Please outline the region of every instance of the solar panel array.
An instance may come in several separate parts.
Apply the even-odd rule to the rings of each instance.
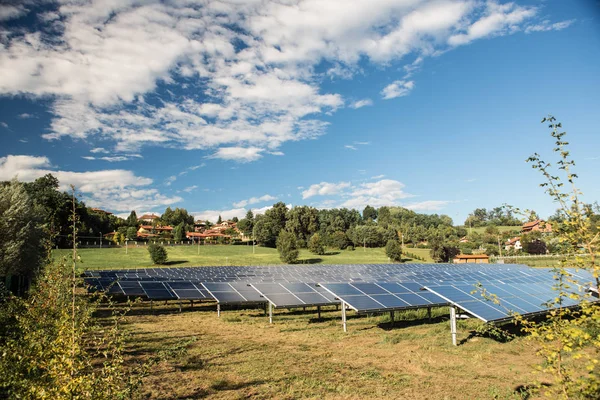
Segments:
[[[470,293],[476,283],[482,283],[491,294],[498,290],[498,296],[517,312],[524,314],[546,311],[544,303],[555,296],[552,271],[513,264],[359,264],[355,265],[303,265],[239,267],[231,266],[129,269],[117,270],[85,271],[85,278],[91,289],[107,292],[112,295],[139,296],[154,300],[215,300],[220,304],[243,304],[269,302],[275,307],[286,308],[333,304],[342,301],[357,312],[377,312],[452,304],[457,306],[485,321],[499,321],[511,317],[511,311]],[[591,275],[584,272],[571,270],[575,278],[583,282],[592,282]]]

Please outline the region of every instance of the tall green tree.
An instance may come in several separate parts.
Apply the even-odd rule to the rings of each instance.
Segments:
[[[377,219],[377,210],[369,205],[368,205],[364,208],[363,212],[362,217],[363,215],[363,220],[368,221],[373,221]]]
[[[297,248],[295,236],[292,233],[285,230],[281,230],[278,236],[276,241],[277,249],[280,255],[281,260],[289,264],[296,262],[298,258],[299,252]]]
[[[136,213],[135,210],[132,210],[126,221],[127,226],[137,228],[139,225],[138,218]]]
[[[40,269],[44,255],[44,230],[42,226],[44,210],[39,207],[35,207],[23,184],[14,179],[8,185],[0,186],[0,276],[20,276],[30,280],[37,274]]]

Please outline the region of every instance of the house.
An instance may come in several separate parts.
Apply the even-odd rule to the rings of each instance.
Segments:
[[[145,225],[141,225],[137,232],[137,237],[143,238],[152,237],[157,237],[160,233],[165,232],[171,233],[174,229],[170,226],[159,226]]]
[[[522,250],[521,239],[520,237],[515,237],[510,239],[506,242],[504,247],[506,251],[508,251],[512,249],[517,250]]]
[[[230,235],[226,235],[219,232],[216,232],[211,230],[207,230],[207,231],[201,233],[199,232],[187,232],[186,234],[186,238],[194,241],[215,239],[219,238],[230,239],[231,237]]]
[[[473,254],[471,255],[461,254],[456,256],[453,260],[454,263],[489,263],[489,256],[484,254]]]
[[[206,228],[206,222],[201,220],[197,220],[194,224],[194,231],[197,232],[203,232]]]
[[[462,237],[459,241],[459,243],[468,243],[469,241],[467,237],[466,236]]]
[[[534,221],[533,221],[523,224],[522,229],[522,233],[527,233],[535,231],[539,231],[543,233],[551,233],[552,229],[551,224],[539,219]]]
[[[91,208],[91,211],[95,213],[108,215],[112,215],[112,213],[101,209],[99,208]]]
[[[152,214],[144,214],[138,218],[138,222],[142,223],[146,223],[151,224],[158,220],[160,217],[156,215]]]

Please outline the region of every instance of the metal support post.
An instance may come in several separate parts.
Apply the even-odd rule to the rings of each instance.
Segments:
[[[390,311],[390,315],[391,323],[392,327],[394,324],[394,318],[395,317],[394,313],[395,315],[394,311]]]
[[[272,324],[273,322],[273,304],[269,302],[269,323]]]
[[[431,308],[432,307],[429,307],[427,308],[428,312],[428,319],[430,323],[432,318]]]
[[[190,300],[190,305],[192,309],[194,305],[193,300]]]
[[[180,300],[179,303],[179,312],[182,312],[182,300]]]
[[[217,303],[217,316],[219,317],[221,316],[221,312],[220,303]]]
[[[454,306],[450,306],[450,323],[452,339],[452,344],[457,347],[457,336],[456,315],[456,309]]]
[[[343,331],[346,332],[347,332],[346,313],[346,305],[343,301],[341,305],[342,313],[342,317]]]
[[[153,302],[154,301],[150,300],[150,309],[152,312],[153,308]]]
[[[268,312],[268,304],[266,303],[264,303],[264,316],[267,316]]]
[[[320,320],[321,318],[321,307],[319,306],[317,306],[318,319]]]

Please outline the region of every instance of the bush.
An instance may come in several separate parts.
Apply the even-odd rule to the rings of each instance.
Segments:
[[[402,250],[401,246],[398,242],[397,240],[388,240],[385,250],[386,250],[386,255],[392,260],[397,262],[401,262],[402,260]]]
[[[298,258],[299,252],[297,248],[295,236],[291,233],[283,229],[278,236],[276,242],[276,246],[280,255],[281,260],[287,263],[294,263]]]
[[[151,259],[154,264],[165,264],[167,260],[167,251],[163,246],[163,245],[153,243],[149,245],[148,246],[148,251],[150,255]]]
[[[332,235],[331,233],[330,240],[331,246],[341,250],[345,249],[349,244],[350,246],[350,242],[347,236],[344,232],[340,231],[335,231]]]
[[[348,245],[350,246],[347,246],[346,250],[350,251],[354,251],[355,249],[353,245]]]
[[[317,255],[324,255],[325,253],[325,249],[322,242],[320,235],[316,232],[309,240],[308,247],[309,251]]]

